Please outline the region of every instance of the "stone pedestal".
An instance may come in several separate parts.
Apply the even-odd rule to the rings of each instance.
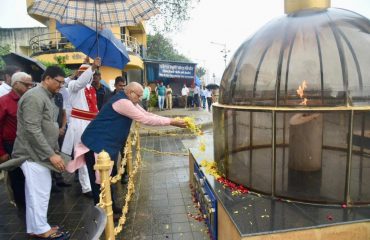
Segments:
[[[323,122],[323,118],[322,114],[318,113],[312,114],[306,114],[300,113],[294,115],[289,122],[290,126],[289,135],[289,169],[300,171],[317,171],[321,169],[322,156]]]

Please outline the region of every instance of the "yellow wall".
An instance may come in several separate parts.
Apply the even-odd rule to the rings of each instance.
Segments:
[[[69,56],[66,60],[66,64],[82,64],[83,61],[85,57],[85,55],[81,53],[77,52],[72,52],[74,53],[52,54],[45,54],[37,56],[35,58],[41,61],[49,62],[52,63],[56,63],[55,57],[58,56]],[[118,69],[110,67],[104,66],[103,65],[100,69],[102,75],[102,79],[104,79],[109,84],[109,80],[114,80],[117,76],[121,76],[122,75],[122,71]],[[90,59],[90,63],[94,60]]]
[[[139,57],[135,55],[130,55],[129,58],[130,56],[130,61],[126,66],[124,70],[129,69],[142,69],[143,71],[144,67],[144,64],[141,58],[142,57]]]
[[[109,84],[111,82],[109,81],[114,81],[117,76],[122,76],[122,71],[118,69],[110,67],[104,66],[103,65],[100,69],[102,76],[101,76],[103,80]]]
[[[48,54],[44,54],[36,56],[34,57],[37,59],[41,61],[47,62],[56,63],[56,57],[59,56],[64,56],[66,60],[66,64],[82,64],[83,61],[86,56],[86,55],[80,52],[70,52],[66,53],[62,53]]]
[[[62,53],[44,54],[36,56],[34,57],[37,59],[44,62],[57,63],[56,61],[56,57],[61,56],[65,57],[66,62],[65,63],[66,65],[75,64],[82,64],[83,60],[85,59],[86,55],[80,52],[69,52],[67,53]],[[123,70],[125,71],[129,69],[144,69],[144,64],[141,58],[135,55],[129,55],[130,59],[130,61],[125,67]],[[90,58],[90,63],[94,60]],[[122,71],[120,70],[118,69],[118,71]]]
[[[146,44],[146,35],[142,34],[132,34],[131,36],[135,38],[136,38],[140,45],[141,44],[145,46]]]
[[[119,38],[121,33],[120,31],[120,27],[112,27],[111,30],[116,37]]]

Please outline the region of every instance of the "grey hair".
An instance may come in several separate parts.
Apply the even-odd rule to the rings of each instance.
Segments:
[[[32,79],[32,76],[24,72],[17,72],[13,74],[11,78],[11,85],[12,87],[15,83],[20,81],[21,82],[25,79],[29,78]]]
[[[130,90],[143,90],[143,88],[141,84],[137,82],[132,82],[128,83],[126,87],[125,88],[125,89]]]

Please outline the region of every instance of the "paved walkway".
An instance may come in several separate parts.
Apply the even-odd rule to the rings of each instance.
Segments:
[[[200,213],[193,202],[189,184],[188,156],[173,156],[157,155],[150,152],[143,152],[143,164],[138,173],[136,181],[136,192],[130,204],[127,222],[122,233],[116,238],[129,240],[142,239],[181,239],[188,240],[209,239],[206,226],[203,222],[199,222],[192,217]],[[72,233],[71,239],[80,240],[84,230],[84,218],[87,208],[92,205],[92,200],[82,196],[79,184],[73,181],[73,175],[66,174],[66,180],[72,183],[72,187],[65,188],[59,193],[52,193],[49,208],[48,216],[50,224],[60,224]],[[7,200],[4,184],[1,180],[0,188],[0,240],[17,239],[26,239],[24,218]],[[184,152],[187,148],[197,146],[197,139],[186,135],[174,136],[147,136],[148,130],[142,130],[142,147],[165,152]],[[194,110],[174,109],[155,113],[167,116],[194,116],[197,123],[210,127],[212,119],[210,112]],[[117,202],[123,203],[126,184],[118,184]],[[161,131],[174,131],[182,134],[182,130],[171,127],[161,127]],[[208,129],[205,136],[211,139],[211,133]]]

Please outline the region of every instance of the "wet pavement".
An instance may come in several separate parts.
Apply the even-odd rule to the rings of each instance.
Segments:
[[[192,195],[189,185],[189,179],[188,156],[175,156],[155,154],[151,152],[142,151],[143,161],[136,177],[135,186],[136,191],[130,203],[126,223],[122,231],[115,239],[125,239],[129,240],[140,239],[181,239],[188,240],[209,239],[205,223],[198,221],[193,217],[200,213],[192,199]],[[81,240],[81,235],[84,231],[84,217],[88,208],[93,204],[92,200],[82,195],[79,183],[75,182],[73,174],[65,174],[65,179],[73,186],[63,189],[58,193],[52,193],[50,201],[48,215],[49,223],[61,225],[72,233],[71,239]],[[159,129],[164,132],[170,131],[178,136],[150,136],[150,130],[159,128],[146,127],[140,131],[143,135],[141,139],[142,147],[164,152],[186,152],[188,148],[197,146],[198,140],[185,134],[182,130],[171,127],[160,127]],[[17,239],[27,239],[24,215],[20,214],[15,207],[10,204],[6,195],[4,181],[0,180],[0,187],[0,240]],[[155,112],[167,116],[193,116],[197,122],[207,127],[211,127],[212,115],[206,111],[174,109],[169,111]],[[118,182],[116,200],[122,206],[125,194],[125,185]],[[208,138],[211,138],[211,133],[207,131]]]

